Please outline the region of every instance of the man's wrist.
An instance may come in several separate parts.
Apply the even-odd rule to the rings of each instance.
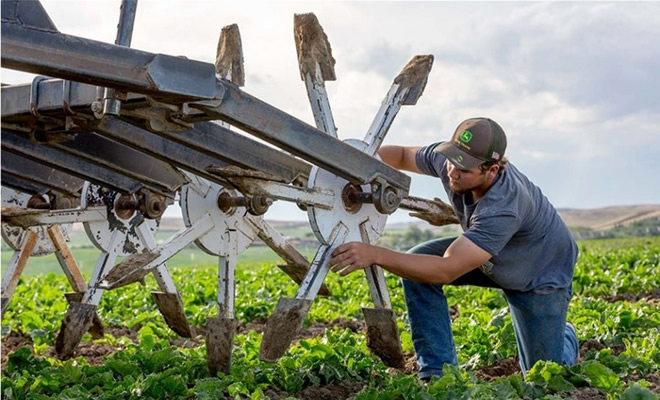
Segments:
[[[377,265],[382,266],[383,262],[385,258],[383,255],[388,252],[388,250],[384,248],[377,246],[373,246],[374,253],[373,258],[374,256],[374,262],[373,264]]]

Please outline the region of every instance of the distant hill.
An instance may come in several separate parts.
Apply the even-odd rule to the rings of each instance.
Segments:
[[[617,226],[624,226],[647,219],[660,217],[660,205],[634,205],[630,206],[615,206],[592,209],[571,209],[573,208],[557,209],[561,217],[569,227],[579,227],[588,228],[595,231],[602,231],[611,229]]]

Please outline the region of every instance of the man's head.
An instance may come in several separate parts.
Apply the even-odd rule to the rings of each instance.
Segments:
[[[450,179],[450,187],[457,192],[489,187],[497,174],[506,164],[505,153],[507,142],[505,134],[501,127],[493,120],[486,118],[472,118],[462,122],[457,128],[450,141],[438,146],[435,151],[440,152],[448,158],[448,171]]]
[[[494,121],[488,118],[472,118],[464,121],[458,126],[451,139],[451,140],[437,147],[435,151],[439,152],[446,156],[450,162],[462,169],[468,170],[490,161],[498,161],[503,158],[506,148],[507,142],[505,134],[502,128]]]

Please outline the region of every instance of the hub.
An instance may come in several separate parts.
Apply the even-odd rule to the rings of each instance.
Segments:
[[[360,194],[364,194],[361,187],[351,183],[348,183],[343,189],[341,197],[344,208],[348,212],[352,214],[359,212],[362,207],[362,203],[360,200]]]
[[[139,206],[139,202],[131,195],[121,195],[115,200],[114,205],[114,210],[117,217],[121,219],[126,220],[130,219],[135,213]]]

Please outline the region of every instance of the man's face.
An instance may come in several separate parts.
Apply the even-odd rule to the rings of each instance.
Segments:
[[[482,171],[478,166],[468,170],[462,169],[448,161],[446,162],[449,180],[449,185],[452,191],[456,192],[458,194],[462,194],[467,191],[475,189],[486,184],[487,178],[487,173]]]

